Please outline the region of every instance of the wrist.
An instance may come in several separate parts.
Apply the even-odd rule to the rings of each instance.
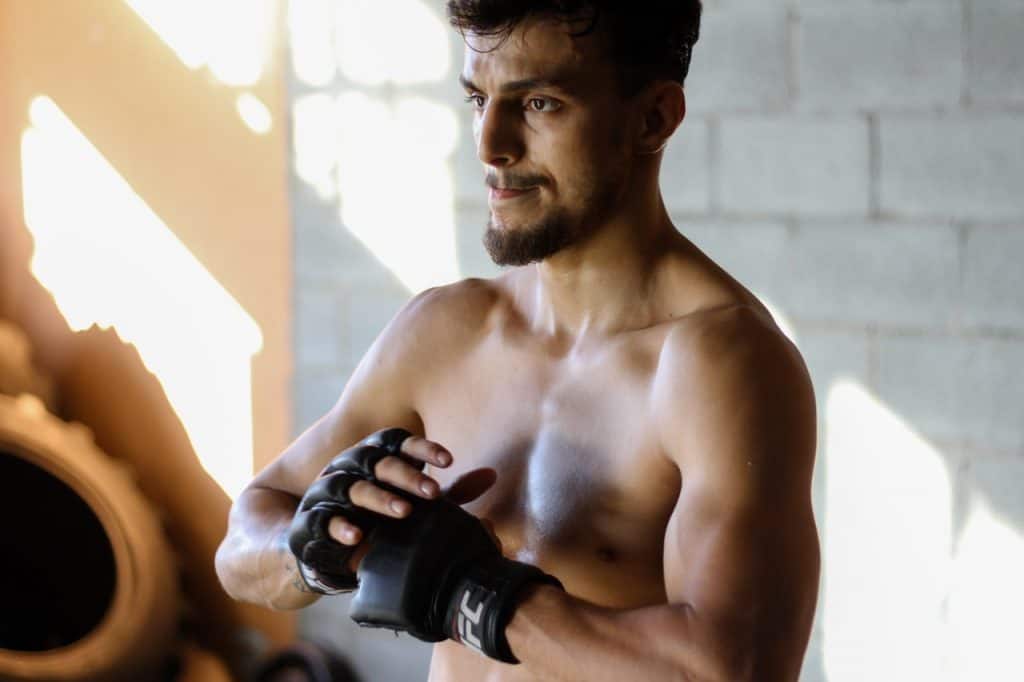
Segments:
[[[505,631],[521,600],[540,584],[561,592],[561,584],[552,576],[531,565],[496,556],[492,561],[472,566],[453,586],[443,626],[445,634],[452,639],[467,646],[481,654],[506,663],[518,663],[507,640]]]
[[[530,647],[530,639],[542,633],[541,623],[546,615],[554,612],[563,613],[572,606],[571,599],[564,589],[542,583],[536,583],[528,586],[521,594],[518,605],[505,629],[505,635],[509,646],[514,655],[518,652],[517,658],[522,659],[524,651],[528,651]]]

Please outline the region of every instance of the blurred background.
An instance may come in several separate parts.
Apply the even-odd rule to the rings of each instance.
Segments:
[[[425,287],[497,272],[480,244],[488,206],[457,76],[464,46],[445,22],[441,0],[3,0],[0,4],[0,410],[0,553],[11,558],[1,570],[0,679],[83,679],[112,674],[158,679],[241,679],[281,650],[315,660],[321,650],[295,649],[300,638],[335,649],[366,680],[425,680],[428,645],[351,625],[344,598],[326,599],[296,615],[232,603],[220,589],[211,567],[231,500],[251,476],[332,405],[369,343],[404,302]],[[661,181],[676,227],[767,302],[807,359],[818,399],[820,432],[814,497],[824,556],[819,606],[802,680],[1024,680],[1018,621],[1024,604],[1024,4],[1019,0],[708,0],[687,86],[689,114],[667,150]]]

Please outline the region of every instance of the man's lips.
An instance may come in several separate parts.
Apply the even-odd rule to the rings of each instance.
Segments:
[[[497,188],[491,187],[489,192],[491,199],[501,200],[502,199],[510,199],[518,197],[538,189],[536,187],[532,187],[521,189]]]

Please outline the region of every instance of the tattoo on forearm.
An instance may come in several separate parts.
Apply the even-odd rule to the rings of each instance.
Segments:
[[[297,564],[294,559],[285,561],[285,571],[292,575],[291,585],[297,590],[304,593],[312,593],[312,592],[299,572]]]

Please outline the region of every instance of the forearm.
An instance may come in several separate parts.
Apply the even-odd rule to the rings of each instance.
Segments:
[[[262,488],[252,488],[243,492],[232,507],[228,532],[217,553],[216,568],[223,587],[233,598],[280,610],[301,608],[315,601],[319,596],[310,591],[298,572],[294,556],[287,546],[286,535],[298,502],[296,498],[283,492]]]
[[[543,586],[531,592],[520,604],[506,630],[510,647],[525,669],[538,679],[565,680],[585,679],[594,682],[633,679],[675,680],[691,682],[742,679],[729,664],[730,658],[713,642],[701,637],[695,625],[692,610],[680,605],[661,605],[629,610],[618,610],[599,606],[573,597],[557,589]]]

